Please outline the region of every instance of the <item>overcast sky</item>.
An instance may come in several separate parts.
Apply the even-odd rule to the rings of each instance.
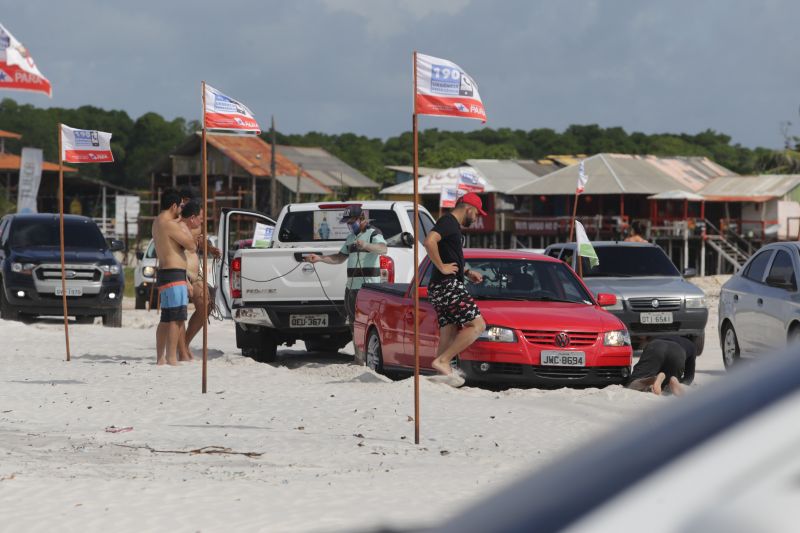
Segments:
[[[279,130],[292,134],[313,130],[331,133],[351,132],[384,138],[411,129],[411,52],[415,50],[456,62],[477,81],[487,112],[487,126],[528,129],[596,123],[604,127],[621,126],[630,131],[695,133],[712,127],[746,146],[782,147],[780,121],[793,121],[793,133],[800,136],[800,1],[638,0],[232,0],[209,2],[202,0],[0,0],[0,20],[31,52],[41,71],[53,84],[54,97],[4,90],[1,96],[40,106],[76,107],[87,104],[126,111],[134,118],[150,110],[171,118],[199,119],[201,79],[247,104],[265,128],[274,113]],[[478,121],[421,117],[421,128],[470,129],[482,127]]]

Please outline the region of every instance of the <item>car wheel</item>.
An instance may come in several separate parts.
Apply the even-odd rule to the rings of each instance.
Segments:
[[[377,373],[382,374],[383,372],[383,364],[381,343],[377,330],[373,329],[370,332],[367,342],[366,349],[366,366],[367,366]]]
[[[732,325],[728,324],[723,328],[722,354],[725,367],[729,368],[739,362],[740,356],[740,350],[736,333]]]
[[[122,327],[122,311],[121,306],[115,309],[106,313],[102,318],[103,322],[103,326],[108,327],[114,328],[118,328]]]
[[[12,308],[5,295],[5,291],[0,281],[0,318],[6,320],[18,320],[19,317],[17,312]]]
[[[146,305],[147,299],[145,295],[143,294],[139,294],[137,293],[135,301],[135,309],[146,309]]]
[[[275,361],[277,357],[277,344],[269,335],[264,335],[258,347],[250,348],[248,351],[253,360],[262,363],[271,363]]]

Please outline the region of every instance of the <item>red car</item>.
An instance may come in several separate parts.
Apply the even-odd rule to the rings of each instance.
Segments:
[[[596,299],[569,266],[558,260],[531,252],[468,249],[464,251],[467,268],[482,273],[484,280],[479,284],[466,283],[487,324],[486,330],[476,342],[458,357],[458,365],[466,373],[468,382],[484,382],[549,386],[598,386],[623,383],[630,375],[632,352],[628,331],[620,320],[602,308],[617,303],[614,295],[600,294]],[[410,284],[367,284],[357,295],[354,342],[357,352],[365,356],[368,366],[380,373],[407,373],[414,368],[413,296]],[[434,373],[430,363],[435,358],[439,335],[436,313],[427,297],[427,287],[433,266],[427,258],[420,266],[420,366],[423,373]]]

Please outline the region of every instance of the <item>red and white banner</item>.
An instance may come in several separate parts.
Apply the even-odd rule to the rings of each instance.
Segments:
[[[205,128],[210,129],[218,129],[253,132],[257,134],[261,132],[260,127],[251,111],[242,103],[227,96],[205,83],[205,108],[204,112]]]
[[[44,93],[52,98],[52,88],[50,83],[40,72],[27,49],[0,23],[0,89],[23,90]]]
[[[450,116],[480,120],[486,123],[486,114],[476,85],[473,79],[454,63],[444,59],[417,53],[416,62],[415,113],[421,115]]]
[[[581,194],[584,192],[586,185],[588,181],[588,177],[585,172],[584,160],[581,160],[579,164],[579,170],[577,183],[576,188],[576,195]]]
[[[62,124],[61,129],[62,151],[61,157],[63,161],[73,163],[108,163],[114,161],[110,145],[112,134],[110,133],[93,130],[84,130],[71,128]]]
[[[447,187],[442,187],[440,195],[440,202],[439,204],[440,208],[454,208],[459,196],[459,192],[457,188]]]

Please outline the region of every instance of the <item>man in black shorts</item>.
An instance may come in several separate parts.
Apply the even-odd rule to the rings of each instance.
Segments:
[[[424,242],[429,257],[434,266],[429,285],[429,298],[436,311],[440,330],[440,337],[436,357],[431,366],[442,375],[448,376],[452,374],[450,364],[454,357],[473,343],[485,329],[485,323],[476,304],[466,289],[464,282],[465,275],[473,283],[480,283],[483,279],[481,273],[465,270],[463,251],[461,226],[468,227],[475,222],[479,214],[485,216],[480,198],[475,193],[468,193],[459,199],[454,209],[440,218],[429,233]]]
[[[647,339],[641,357],[634,367],[627,386],[633,389],[643,391],[650,391],[658,395],[667,392],[681,396],[684,392],[683,384],[691,384],[694,378],[695,372],[696,347],[694,343],[684,337],[674,336],[661,336]]]

